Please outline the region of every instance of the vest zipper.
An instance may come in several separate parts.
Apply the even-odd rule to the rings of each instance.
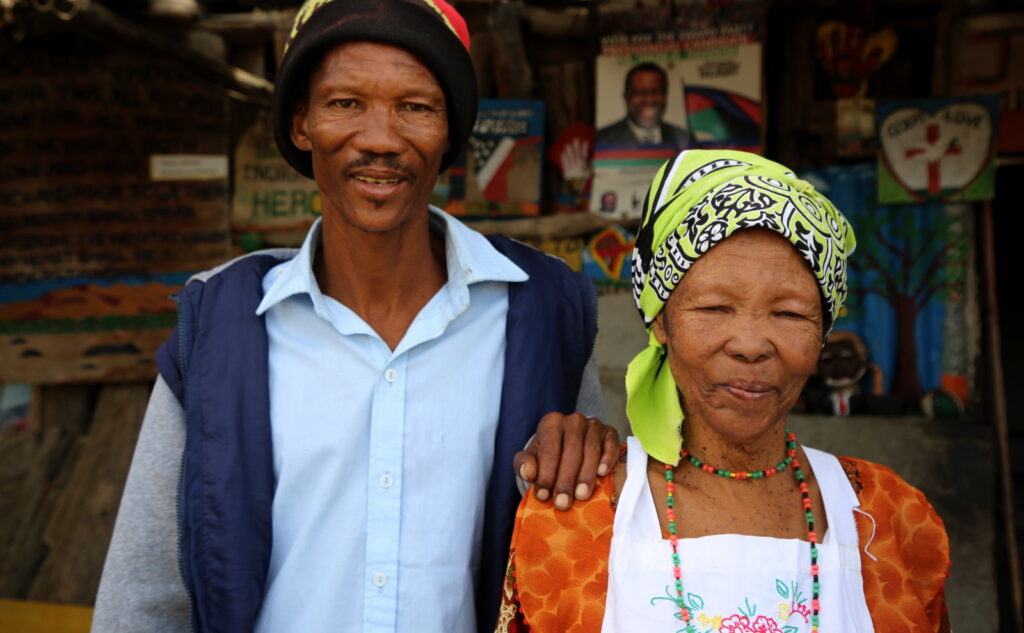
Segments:
[[[184,525],[183,527],[184,499],[183,489],[184,485],[185,450],[183,449],[179,466],[177,481],[176,515],[177,521],[177,558],[179,574],[184,587],[187,599],[189,629],[190,633],[195,633],[194,600],[185,575],[183,555]],[[187,373],[185,365],[185,336],[182,300],[176,294],[171,297],[178,306],[177,317],[178,347],[178,364],[183,393],[187,394]],[[187,407],[183,404],[185,410],[187,419]],[[186,429],[186,443],[187,441],[187,427]]]

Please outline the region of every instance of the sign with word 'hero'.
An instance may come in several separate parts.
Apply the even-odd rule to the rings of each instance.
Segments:
[[[943,202],[992,199],[994,192],[996,117],[996,103],[994,97],[976,96],[966,98],[905,101],[879,104],[876,111],[881,157],[878,168],[878,196],[881,203]]]
[[[268,114],[254,123],[241,138],[235,150],[234,176],[235,184],[232,225],[235,233],[306,230],[321,214],[320,194],[315,181],[302,176],[287,163],[277,149],[273,135],[271,118]]]

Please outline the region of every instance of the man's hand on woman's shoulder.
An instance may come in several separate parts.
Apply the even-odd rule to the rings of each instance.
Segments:
[[[579,413],[564,415],[553,411],[542,418],[534,438],[526,448],[515,455],[514,466],[517,473],[523,480],[532,484],[536,498],[544,502],[553,496],[555,508],[569,510],[574,499],[587,500],[593,491],[596,478],[611,471],[619,454],[620,440],[617,430],[595,418],[588,418]]]

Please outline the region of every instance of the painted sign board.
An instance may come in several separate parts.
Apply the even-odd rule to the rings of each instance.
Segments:
[[[232,203],[232,227],[237,235],[249,232],[304,231],[321,215],[321,204],[319,190],[314,180],[306,178],[293,169],[279,153],[273,136],[271,116],[269,111],[246,130],[236,146],[234,154],[234,193]]]
[[[883,203],[942,202],[992,199],[994,192],[995,162],[995,146],[997,119],[995,97],[977,97],[884,102],[877,105],[876,110],[880,156],[878,167],[878,200]]]
[[[226,107],[223,96],[166,64],[138,56],[106,54],[69,42],[66,49],[27,41],[5,57],[0,86],[0,278],[0,382],[54,382],[146,379],[154,375],[153,353],[175,322],[175,304],[168,298],[193,272],[222,263],[231,255],[228,210]]]
[[[951,93],[957,95],[994,94],[999,100],[999,133],[997,147],[999,153],[1024,153],[1024,11],[975,15],[959,20],[952,30],[947,54],[951,78]]]
[[[435,192],[446,211],[456,215],[535,215],[540,213],[543,159],[545,105],[543,101],[511,99],[481,99],[479,105],[478,116],[464,153],[435,187]]]

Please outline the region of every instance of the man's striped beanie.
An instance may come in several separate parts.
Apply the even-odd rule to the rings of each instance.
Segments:
[[[392,45],[410,52],[432,71],[445,96],[450,146],[441,163],[441,171],[449,167],[461,151],[468,139],[477,115],[478,97],[475,73],[469,53],[470,39],[464,18],[444,0],[307,0],[299,10],[286,46],[284,58],[276,79],[273,106],[275,137],[282,155],[298,171],[309,178],[313,178],[311,153],[297,148],[292,142],[290,132],[293,108],[298,98],[307,96],[299,92],[308,89],[307,81],[329,49],[343,42],[366,41]]]

